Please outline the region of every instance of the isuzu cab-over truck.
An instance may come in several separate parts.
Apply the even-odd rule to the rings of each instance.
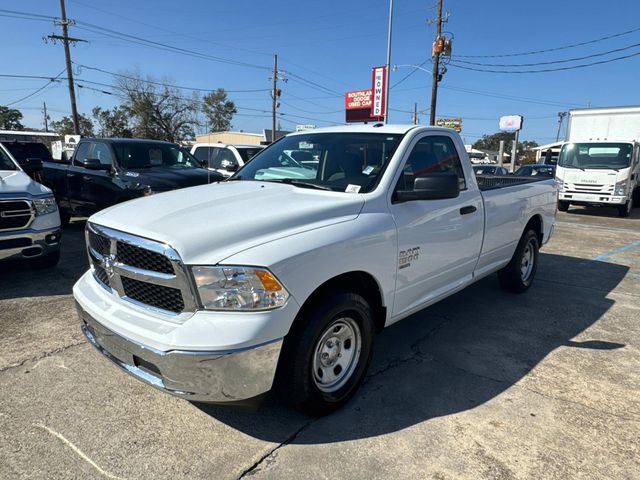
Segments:
[[[626,217],[631,213],[633,206],[640,202],[640,157],[640,106],[629,107],[595,108],[570,110],[567,131],[567,138],[561,149],[556,169],[556,177],[560,187],[558,207],[559,211],[567,211],[571,205],[589,205],[612,206],[617,208],[619,216]]]
[[[134,376],[162,390],[195,402],[234,403],[257,397],[274,388],[288,402],[316,415],[326,413],[345,403],[362,383],[370,361],[375,333],[497,271],[501,286],[512,292],[525,292],[535,279],[539,249],[554,231],[557,196],[554,178],[490,176],[476,178],[460,137],[451,129],[376,124],[334,127],[290,134],[260,152],[228,181],[155,195],[114,206],[92,216],[87,223],[86,236],[91,268],[73,287],[84,334],[102,354]],[[318,162],[300,164],[298,151]]]

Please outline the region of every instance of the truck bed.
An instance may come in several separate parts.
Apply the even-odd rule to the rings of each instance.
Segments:
[[[478,186],[481,191],[485,191],[518,185],[533,183],[552,179],[552,177],[538,176],[533,177],[505,175],[476,175]]]

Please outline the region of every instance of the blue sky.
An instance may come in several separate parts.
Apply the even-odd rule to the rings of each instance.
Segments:
[[[187,87],[227,89],[240,110],[233,122],[234,130],[259,131],[270,126],[269,76],[273,53],[279,54],[279,66],[289,80],[281,85],[281,127],[294,129],[296,124],[327,125],[344,121],[344,91],[369,87],[372,67],[386,62],[388,0],[365,0],[309,2],[183,0],[179,3],[139,0],[99,2],[90,0],[67,0],[67,17],[100,27],[72,26],[70,35],[89,40],[72,48],[73,57],[76,75],[79,111],[88,115],[94,106],[109,107],[117,103],[116,97],[90,89],[109,91],[114,77],[87,67],[119,72],[134,70]],[[451,14],[443,30],[454,34],[453,53],[457,60],[488,64],[515,64],[560,61],[640,44],[640,31],[578,47],[532,55],[495,58],[471,58],[459,56],[509,54],[565,46],[639,28],[640,2],[611,0],[605,4],[592,0],[565,2],[541,0],[533,2],[444,0],[444,10]],[[463,117],[463,138],[470,144],[481,135],[497,131],[499,115],[522,114],[526,119],[521,137],[544,143],[555,140],[558,112],[577,107],[640,104],[638,81],[640,55],[624,60],[586,68],[547,73],[513,74],[477,72],[450,66],[440,85],[437,115]],[[62,45],[44,44],[42,37],[60,30],[47,20],[36,21],[0,16],[0,28],[3,33],[2,74],[55,76],[65,68]],[[426,20],[435,16],[435,1],[395,0],[392,64],[421,64],[430,69],[429,57],[435,30]],[[418,70],[390,91],[391,122],[410,123],[414,102],[418,102],[421,123],[428,124],[431,76]],[[41,126],[42,101],[46,101],[53,120],[70,112],[66,83],[55,83],[33,96],[12,106],[23,110],[26,126]],[[0,105],[14,102],[48,83],[45,79],[0,79]],[[59,16],[58,0],[2,0],[1,9]],[[204,54],[206,59],[156,49],[109,36],[102,27]],[[487,67],[463,64],[472,68],[521,70],[571,66],[640,52],[640,46],[586,60],[531,67]],[[413,71],[408,66],[391,73],[392,85]],[[214,56],[234,63],[214,62]]]

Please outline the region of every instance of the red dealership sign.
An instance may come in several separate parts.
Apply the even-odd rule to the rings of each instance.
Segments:
[[[384,117],[372,117],[371,113],[373,92],[372,89],[365,89],[361,90],[351,91],[345,93],[345,100],[346,122],[361,122],[382,120]]]

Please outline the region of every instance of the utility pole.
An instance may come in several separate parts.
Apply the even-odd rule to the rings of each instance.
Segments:
[[[388,114],[390,106],[389,103],[389,96],[390,88],[389,84],[390,72],[391,48],[392,42],[392,29],[393,7],[393,0],[390,0],[389,7],[388,32],[387,55],[386,59],[385,80],[385,100],[384,123],[388,123]]]
[[[558,120],[558,128],[557,132],[556,141],[557,143],[559,140],[560,132],[564,116],[566,116],[567,112],[559,112],[558,115],[559,119]]]
[[[441,77],[440,70],[440,55],[443,51],[443,40],[441,35],[442,31],[442,6],[443,0],[438,0],[437,3],[436,31],[436,35],[432,51],[433,68],[432,75],[432,86],[430,110],[430,124],[431,126],[435,125],[437,94],[438,83]]]
[[[48,132],[48,118],[47,111],[46,102],[43,102],[44,123],[45,131],[46,132]]]
[[[72,67],[69,44],[85,40],[69,37],[68,32],[69,25],[72,25],[76,22],[67,19],[65,4],[64,0],[60,0],[61,18],[59,22],[55,22],[62,28],[62,36],[52,34],[46,37],[54,41],[58,40],[62,41],[64,47],[68,85],[71,105],[72,118],[74,126],[74,133],[80,136],[79,119],[77,109],[74,85]]]
[[[414,102],[414,107],[413,120],[413,124],[416,125],[418,124],[417,104],[417,102]]]
[[[277,54],[274,54],[274,63],[272,79],[273,83],[272,92],[272,134],[271,143],[275,142],[276,138],[276,111],[278,107],[278,101],[279,93],[277,87],[278,74],[277,59]]]

